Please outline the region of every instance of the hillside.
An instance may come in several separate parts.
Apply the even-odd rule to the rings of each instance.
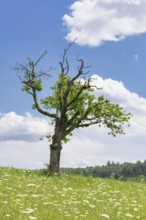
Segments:
[[[142,183],[118,181],[110,179],[105,179],[76,176],[70,176],[66,175],[49,177],[45,176],[38,171],[19,170],[8,168],[0,168],[0,219],[3,220],[66,220],[96,220],[100,219],[123,220],[135,219],[146,220],[146,184]]]

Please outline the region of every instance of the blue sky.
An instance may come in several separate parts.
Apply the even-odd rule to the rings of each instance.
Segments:
[[[82,166],[100,164],[106,163],[109,160],[129,161],[144,160],[146,152],[144,146],[146,143],[145,131],[146,123],[146,91],[145,87],[146,77],[146,12],[146,0],[125,0],[121,1],[93,0],[64,1],[50,0],[15,0],[11,1],[5,0],[0,0],[0,26],[1,30],[0,41],[0,117],[0,165],[8,165],[24,167],[41,167],[43,163],[48,161],[49,150],[48,143],[37,141],[40,135],[42,135],[48,127],[47,121],[31,109],[32,100],[28,95],[21,92],[21,85],[16,73],[13,69],[17,63],[25,64],[29,57],[35,60],[47,49],[48,53],[46,57],[41,61],[40,67],[45,70],[49,69],[51,65],[56,68],[50,81],[51,84],[56,78],[59,68],[58,62],[60,61],[64,48],[68,46],[69,42],[78,37],[77,41],[70,50],[68,56],[73,74],[78,64],[76,60],[77,55],[85,60],[86,65],[91,65],[90,76],[94,74],[98,75],[97,85],[101,84],[103,88],[102,94],[108,97],[112,101],[119,103],[134,114],[134,118],[131,127],[127,132],[127,136],[118,137],[115,139],[106,135],[107,132],[103,129],[95,131],[98,128],[91,128],[87,131],[76,131],[73,140],[63,148],[62,166]],[[71,149],[75,149],[71,157],[69,156]],[[45,82],[45,92],[48,86]],[[86,142],[84,148],[80,147]],[[29,154],[30,160],[26,162]]]

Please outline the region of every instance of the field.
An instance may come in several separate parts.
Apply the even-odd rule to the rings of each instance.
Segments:
[[[115,220],[128,220],[130,219],[137,220],[135,219],[146,220],[146,183],[127,182],[117,181],[109,179],[90,178],[70,176],[65,175],[59,176],[48,177],[41,174],[39,172],[4,168],[0,168],[0,220],[99,220],[104,220],[108,219]]]

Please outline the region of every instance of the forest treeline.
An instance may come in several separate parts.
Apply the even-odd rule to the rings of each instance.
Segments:
[[[146,180],[146,159],[144,162],[138,161],[136,163],[132,163],[126,162],[122,164],[108,161],[106,165],[100,166],[91,167],[81,168],[62,168],[62,172],[68,174],[85,176],[87,177],[89,176],[103,178],[111,178],[119,180],[125,180],[132,179],[144,181]]]

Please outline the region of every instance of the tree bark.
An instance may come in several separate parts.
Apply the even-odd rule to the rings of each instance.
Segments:
[[[61,143],[56,143],[58,142],[54,143],[51,145],[50,146],[50,161],[49,170],[50,174],[54,174],[55,173],[59,174],[60,172],[60,162],[61,150],[62,148]]]

